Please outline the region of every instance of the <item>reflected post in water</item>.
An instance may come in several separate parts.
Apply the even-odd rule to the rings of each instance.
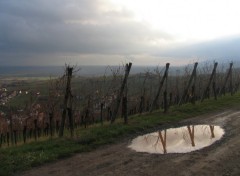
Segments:
[[[192,130],[189,124],[187,127],[190,137],[192,146],[195,147],[194,136],[194,125],[192,125]]]

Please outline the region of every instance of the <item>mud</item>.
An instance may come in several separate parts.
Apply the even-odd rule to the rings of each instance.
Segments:
[[[126,139],[119,143],[103,147],[91,152],[87,153],[78,154],[72,157],[39,167],[18,175],[27,176],[75,176],[126,176],[155,176],[160,175],[164,176],[177,175],[187,176],[194,175],[221,175],[225,176],[232,175],[240,175],[240,109],[233,109],[222,112],[214,113],[189,119],[173,124],[162,125],[160,130],[172,127],[178,127],[191,124],[196,125],[200,124],[215,125],[219,126],[224,129],[225,133],[222,139],[217,141],[212,145],[208,147],[188,153],[158,154],[140,153],[126,147],[131,144],[132,139],[139,135],[134,136],[130,139]],[[150,132],[153,132],[157,129],[154,129]]]

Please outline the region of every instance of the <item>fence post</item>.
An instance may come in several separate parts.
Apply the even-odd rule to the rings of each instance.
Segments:
[[[212,82],[213,82],[213,87],[212,85],[213,89],[213,92],[216,92],[215,87],[215,83],[216,85],[215,80],[214,81],[212,80],[215,79],[216,73],[216,71],[218,64],[216,61],[214,64],[214,67],[208,83],[204,92],[202,96],[201,102],[203,102],[203,100],[204,100],[206,96],[208,91],[210,90],[210,86]],[[214,94],[215,96],[215,93]],[[215,98],[216,100],[216,97]]]
[[[151,108],[150,106],[150,111],[148,112],[152,112],[156,106],[157,104],[158,99],[162,89],[164,82],[168,75],[168,72],[170,64],[171,63],[167,63],[166,66],[165,72],[161,80],[158,90],[153,102]]]
[[[132,63],[128,63],[130,64],[126,64],[125,69],[125,74],[124,79],[121,86],[120,91],[117,97],[117,100],[115,108],[113,112],[113,117],[112,115],[111,123],[113,123],[115,121],[118,111],[120,104],[123,94],[125,86],[127,82],[128,77],[131,69]]]
[[[179,105],[183,105],[181,104],[185,103],[185,100],[191,85],[193,81],[193,80],[196,81],[193,79],[196,79],[196,70],[198,65],[197,61],[194,65],[194,69],[193,70],[187,86],[185,89],[183,94],[179,102]],[[194,89],[193,86],[192,89]]]
[[[226,85],[228,81],[229,77],[230,79],[230,88],[231,94],[233,94],[232,87],[232,72],[233,62],[231,62],[229,68],[227,75],[224,82],[223,86],[220,91],[219,93],[221,96],[224,92],[225,94],[226,89]]]

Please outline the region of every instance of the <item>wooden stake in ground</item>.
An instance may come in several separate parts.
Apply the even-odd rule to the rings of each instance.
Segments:
[[[212,82],[214,83],[214,85],[213,83],[213,88],[215,88],[215,85],[214,86],[215,83],[215,79],[214,82],[213,79],[214,79],[216,75],[216,71],[218,64],[216,61],[214,64],[214,67],[211,75],[209,81],[205,90],[202,97],[201,102],[203,102],[203,100],[204,100],[206,96],[208,91],[210,90],[210,86]],[[217,90],[213,90],[214,92]]]
[[[176,73],[176,85],[175,90],[176,94],[175,92],[176,96],[175,94],[174,104],[178,104],[179,100],[180,100],[179,89],[179,73],[180,75],[179,70],[177,70]]]
[[[147,80],[149,76],[149,72],[148,70],[145,74],[145,75],[142,87],[142,93],[141,94],[139,107],[138,111],[141,116],[142,112],[145,112],[146,107],[145,103],[146,89],[145,85]]]
[[[122,102],[123,114],[124,120],[124,124],[127,124],[128,122],[127,106],[127,100],[128,102],[127,97],[126,95],[124,96],[123,97]]]
[[[64,128],[66,116],[67,110],[68,107],[67,107],[69,99],[71,95],[71,81],[73,69],[73,67],[67,66],[66,70],[67,74],[66,77],[67,75],[67,81],[66,90],[64,98],[63,111],[62,116],[61,123],[59,131],[59,137],[63,137]]]
[[[117,116],[118,111],[120,104],[123,94],[125,86],[127,82],[128,77],[131,69],[132,63],[128,63],[130,64],[126,64],[125,69],[125,74],[124,79],[121,86],[119,93],[117,97],[117,100],[115,108],[113,112],[112,119],[111,118],[111,122],[112,124],[115,120]]]
[[[34,138],[36,142],[37,139],[37,119],[34,119]]]
[[[101,125],[103,125],[103,111],[104,103],[101,103],[101,107],[100,116]]]
[[[157,102],[159,98],[159,96],[161,92],[162,88],[164,84],[164,82],[168,75],[168,71],[169,69],[170,63],[167,63],[166,66],[165,72],[163,76],[159,86],[158,91],[154,99],[151,107],[149,112],[151,112],[156,108]]]
[[[187,94],[188,94],[190,87],[192,84],[193,83],[192,89],[192,93],[194,93],[195,89],[194,87],[196,86],[194,85],[196,80],[196,70],[198,65],[197,61],[194,66],[194,68],[191,75],[190,79],[186,88],[185,89],[183,94],[179,102],[179,105],[183,105],[181,104],[185,103]],[[194,80],[194,84],[193,82]]]
[[[142,115],[142,111],[143,113],[145,109],[144,110],[145,106],[144,107],[145,103],[145,99],[144,96],[141,96],[140,100],[139,111],[138,109],[140,115],[141,113]]]
[[[232,81],[232,72],[233,62],[231,62],[229,68],[227,75],[224,82],[223,86],[220,91],[219,93],[220,95],[225,94],[226,89],[226,85],[228,81],[229,77],[230,79],[230,88],[231,96],[233,94]]]
[[[10,132],[11,144],[13,145],[14,144],[13,133],[13,124],[12,117],[12,113],[10,113],[9,119],[10,121],[10,125],[9,123],[10,127]]]
[[[165,87],[164,93],[163,96],[164,94],[163,98],[164,96],[163,100],[164,108],[164,112],[165,114],[168,110],[168,103],[167,96],[168,90],[167,92],[168,88],[168,72],[166,76]]]
[[[49,113],[49,119],[50,131],[50,135],[52,139],[53,136],[53,113]]]

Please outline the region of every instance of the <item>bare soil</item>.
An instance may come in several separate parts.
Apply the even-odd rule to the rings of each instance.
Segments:
[[[128,148],[127,147],[135,136],[130,139],[125,139],[116,144],[105,146],[91,152],[78,154],[70,158],[61,160],[54,163],[44,165],[33,169],[22,174],[22,176],[79,176],[136,176],[158,176],[181,175],[185,176],[196,175],[214,175],[218,176],[220,175],[224,176],[233,175],[240,176],[240,170],[240,109],[233,109],[220,112],[214,113],[189,119],[173,124],[166,124],[161,126],[160,128],[166,128],[192,124],[205,124],[218,125],[224,128],[225,132],[226,132],[223,138],[212,145],[201,150],[183,154],[158,154],[138,153]]]

